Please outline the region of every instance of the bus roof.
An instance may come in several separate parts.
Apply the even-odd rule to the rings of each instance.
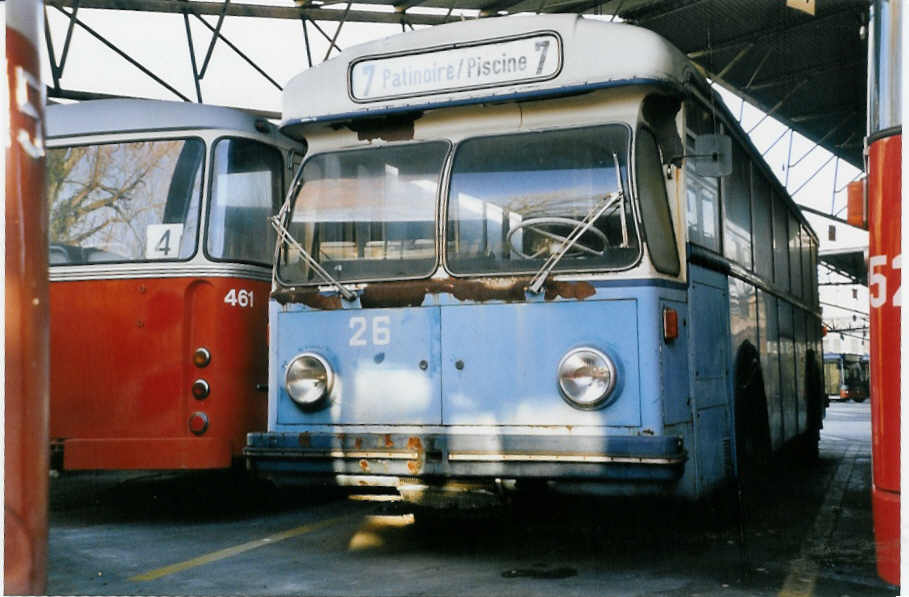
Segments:
[[[67,104],[54,104],[46,107],[47,138],[51,138],[147,131],[198,129],[227,129],[239,131],[274,134],[275,126],[249,112],[231,108],[182,102],[136,99],[106,99]],[[257,123],[261,128],[263,123],[268,127],[267,131],[257,129]]]
[[[300,138],[299,126],[313,122],[345,120],[439,107],[557,95],[595,88],[642,83],[682,86],[693,77],[700,79],[685,56],[663,38],[649,30],[625,24],[615,24],[573,15],[544,15],[503,17],[465,21],[422,29],[355,46],[334,58],[295,76],[284,89],[282,132]]]

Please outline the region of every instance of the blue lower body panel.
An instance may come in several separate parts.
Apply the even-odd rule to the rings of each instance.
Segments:
[[[261,474],[276,473],[307,476],[320,475],[361,475],[415,478],[443,477],[449,479],[492,478],[609,481],[673,482],[681,477],[687,457],[681,438],[660,436],[599,436],[460,434],[428,433],[407,434],[314,432],[249,433],[245,454],[255,472]]]

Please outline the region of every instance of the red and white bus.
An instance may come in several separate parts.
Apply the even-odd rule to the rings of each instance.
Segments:
[[[140,100],[103,100],[48,107],[47,191],[51,326],[50,434],[52,467],[65,469],[200,469],[229,467],[243,449],[246,433],[265,426],[267,366],[266,312],[275,239],[268,220],[282,202],[287,169],[302,147],[279,134],[271,123],[243,111],[195,104]]]
[[[0,239],[4,252],[2,284],[0,290],[5,304],[0,326],[4,331],[3,357],[4,365],[4,561],[3,594],[44,594],[46,585],[48,468],[47,420],[48,414],[48,294],[45,228],[43,129],[44,88],[40,81],[39,43],[42,20],[41,3],[34,1],[8,2],[5,8],[5,88],[0,96],[4,103],[0,112],[0,128],[7,135],[4,155],[6,180],[3,219],[4,232]]]
[[[871,34],[869,41],[868,131],[867,146],[869,241],[870,348],[873,469],[872,499],[879,574],[883,579],[895,585],[899,585],[900,551],[900,390],[901,234],[901,0],[874,0]]]

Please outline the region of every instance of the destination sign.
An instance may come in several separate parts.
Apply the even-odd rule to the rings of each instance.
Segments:
[[[560,40],[556,35],[547,33],[528,37],[412,54],[367,59],[354,63],[350,70],[351,95],[355,100],[370,101],[406,96],[423,95],[457,90],[513,84],[547,79],[558,75],[562,62]]]

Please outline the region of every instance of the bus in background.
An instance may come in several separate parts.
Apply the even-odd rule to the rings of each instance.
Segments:
[[[266,307],[275,235],[267,221],[281,203],[289,161],[300,146],[279,134],[273,124],[243,111],[186,103],[139,100],[102,100],[48,107],[48,168],[47,185],[51,326],[51,368],[50,435],[53,467],[65,469],[200,469],[229,467],[240,456],[247,432],[265,427]]]
[[[868,197],[870,329],[872,435],[873,474],[872,479],[872,497],[879,575],[890,584],[900,585],[900,428],[901,346],[900,342],[901,306],[899,291],[901,284],[901,68],[901,2],[897,0],[875,0],[872,7],[871,34],[869,39],[868,136],[866,140]]]
[[[826,393],[829,399],[852,400],[859,403],[864,402],[869,396],[869,377],[870,365],[868,355],[840,353],[824,353],[824,374]]]
[[[48,297],[44,186],[44,111],[45,89],[40,78],[40,47],[43,18],[41,2],[22,0],[5,6],[5,88],[1,130],[7,135],[5,146],[5,205],[3,223],[4,271],[3,281],[4,313],[0,327],[4,329],[4,548],[3,593],[9,595],[38,595],[46,593],[48,479]]]
[[[282,131],[307,143],[309,151],[275,223],[280,235],[270,309],[269,431],[250,435],[245,453],[254,472],[279,482],[323,482],[396,487],[405,498],[425,505],[474,506],[520,486],[617,495],[659,494],[696,498],[706,495],[788,446],[815,455],[824,407],[816,271],[817,237],[741,128],[686,57],[652,31],[565,15],[505,17],[437,26],[358,46],[295,77],[284,90]]]

